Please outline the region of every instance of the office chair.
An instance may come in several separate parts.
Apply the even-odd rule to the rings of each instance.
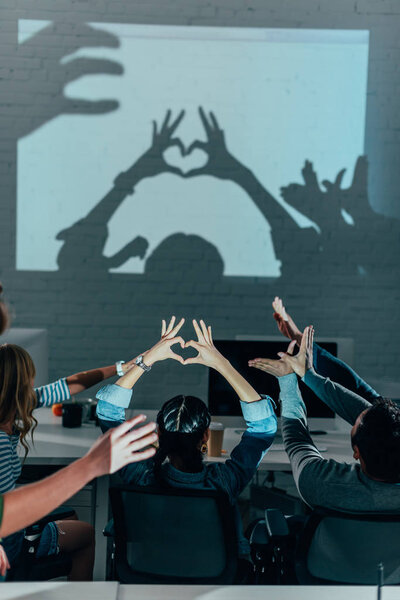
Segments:
[[[6,582],[29,581],[45,581],[61,577],[68,576],[72,566],[72,561],[69,555],[65,553],[39,558],[34,557],[36,553],[40,540],[40,536],[46,524],[51,521],[71,518],[76,512],[66,507],[60,507],[25,530],[25,535],[21,554],[17,565],[14,565],[7,573]]]
[[[342,584],[375,585],[378,578],[377,571],[379,562],[384,565],[385,577],[385,584],[400,584],[400,514],[367,514],[345,513],[316,508],[307,519],[298,540],[295,559],[295,571],[298,582],[303,585]],[[265,511],[265,526],[270,536],[276,537],[280,544],[286,534],[284,530],[286,521],[282,513],[273,509]]]
[[[233,584],[236,575],[238,562],[238,553],[235,512],[226,495],[218,491],[161,487],[147,487],[119,485],[110,488],[110,496],[115,530],[112,534],[109,525],[104,535],[114,535],[114,577],[122,583],[183,584]]]

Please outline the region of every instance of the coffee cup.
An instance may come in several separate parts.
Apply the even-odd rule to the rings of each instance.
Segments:
[[[220,457],[221,455],[223,441],[224,431],[224,427],[223,423],[211,421],[209,428],[210,436],[207,444],[208,450],[208,456],[213,457]]]
[[[62,426],[64,427],[71,428],[80,427],[82,423],[82,405],[77,403],[63,403]]]

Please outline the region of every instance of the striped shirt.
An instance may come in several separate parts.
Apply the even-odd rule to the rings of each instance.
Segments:
[[[17,452],[19,440],[19,433],[14,433],[10,435],[0,429],[0,493],[4,493],[11,490],[15,487],[15,483],[21,474],[21,462]],[[70,392],[65,378],[34,390],[37,398],[37,407],[48,407],[56,403],[62,402],[70,398]]]

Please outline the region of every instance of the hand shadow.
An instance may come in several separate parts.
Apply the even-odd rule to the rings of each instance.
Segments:
[[[97,47],[118,48],[120,44],[119,39],[113,34],[97,29],[85,24],[75,24],[71,35],[61,35],[58,29],[59,24],[54,22],[34,35],[18,46],[17,55],[24,57],[34,57],[25,60],[39,60],[35,58],[41,57],[44,47],[46,51],[46,58],[40,58],[39,68],[31,68],[29,79],[8,82],[9,90],[22,98],[24,103],[24,117],[15,120],[16,133],[18,138],[28,135],[55,117],[65,114],[80,114],[93,115],[106,114],[119,108],[119,102],[113,98],[94,101],[76,98],[69,98],[64,95],[65,87],[70,83],[86,75],[100,74],[109,75],[120,75],[124,72],[122,65],[114,60],[80,57],[65,62],[66,57],[79,49],[87,47]],[[6,109],[6,105],[3,109],[2,117],[7,119]],[[40,104],[37,103],[40,96]]]

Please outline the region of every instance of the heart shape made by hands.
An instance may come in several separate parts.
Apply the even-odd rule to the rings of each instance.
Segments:
[[[180,356],[185,360],[189,358],[193,358],[197,356],[198,354],[197,350],[191,347],[186,345],[187,343],[185,340],[185,345],[183,349],[179,343],[172,346],[172,349],[174,353],[179,355]]]
[[[202,150],[196,148],[189,152],[185,149],[185,153],[182,153],[181,149],[176,146],[172,146],[163,153],[165,162],[170,166],[180,169],[184,175],[185,174],[192,170],[201,168],[205,166],[208,160],[208,155]]]

